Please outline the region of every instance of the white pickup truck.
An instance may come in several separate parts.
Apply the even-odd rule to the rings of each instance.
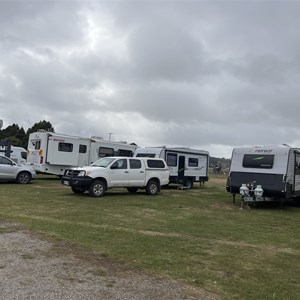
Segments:
[[[146,189],[146,193],[150,195],[154,195],[158,193],[163,185],[167,185],[169,182],[169,169],[164,160],[157,158],[116,157],[106,157],[98,160],[89,166],[67,169],[61,179],[61,183],[70,187],[74,193],[83,193],[88,191],[90,196],[97,197],[102,197],[106,190],[115,187],[125,187],[131,193],[135,193],[139,189]]]

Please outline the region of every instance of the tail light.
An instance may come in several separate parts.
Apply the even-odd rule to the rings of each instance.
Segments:
[[[41,148],[39,151],[40,160],[40,164],[44,163],[43,162],[43,151]]]

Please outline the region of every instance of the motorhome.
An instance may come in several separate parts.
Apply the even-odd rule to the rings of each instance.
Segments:
[[[10,146],[10,149],[8,154],[7,152],[8,148],[3,146],[0,146],[0,155],[3,155],[8,157],[18,164],[24,164],[26,163],[27,153],[26,149],[25,149],[21,147],[14,146]]]
[[[132,156],[137,146],[123,142],[106,141],[98,137],[93,137],[89,138],[49,132],[42,130],[30,134],[28,141],[28,150],[27,163],[31,164],[37,173],[42,173],[58,175],[60,176],[64,174],[65,170],[74,167],[86,166],[92,163],[101,157],[114,156]]]
[[[139,157],[154,157],[163,158],[166,162],[170,170],[170,174],[169,183],[179,183],[183,185],[188,188],[193,186],[193,182],[199,182],[202,184],[208,180],[209,160],[209,152],[203,150],[199,150],[187,148],[175,147],[149,147],[139,148],[135,150],[134,156]]]
[[[267,146],[241,147],[233,149],[229,174],[226,187],[227,191],[233,194],[233,201],[235,204],[235,195],[239,194],[244,202],[273,201],[283,201],[290,198],[296,198],[300,196],[300,148],[293,148],[287,145],[279,145],[277,146]]]

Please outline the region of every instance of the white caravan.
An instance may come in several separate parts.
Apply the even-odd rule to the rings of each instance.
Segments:
[[[235,195],[239,193],[244,202],[271,201],[277,200],[282,202],[286,199],[300,197],[300,149],[291,147],[286,145],[278,145],[280,146],[242,147],[233,149],[231,161],[230,172],[227,181],[227,191],[233,194],[233,201],[235,204]]]
[[[27,153],[26,149],[25,149],[21,147],[14,146],[10,146],[10,154],[7,156],[11,159],[16,163],[19,164],[24,164],[26,163]],[[0,155],[6,155],[6,147],[2,146],[0,148]]]
[[[111,156],[132,156],[137,146],[122,142],[115,142],[103,140],[98,137],[86,138],[43,131],[41,131],[29,134],[27,163],[31,164],[37,173],[46,173],[60,176],[64,174],[65,170],[71,167],[86,166],[102,157]]]
[[[166,162],[170,170],[170,183],[181,183],[187,187],[191,187],[194,182],[199,182],[204,184],[205,181],[208,181],[209,159],[209,152],[201,150],[197,150],[188,148],[174,147],[162,147],[153,147],[137,148],[133,156],[140,157],[154,157],[163,158]]]

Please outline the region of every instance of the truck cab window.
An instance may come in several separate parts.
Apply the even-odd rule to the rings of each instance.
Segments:
[[[112,164],[111,169],[127,169],[127,159],[120,159],[116,161]]]
[[[131,159],[129,160],[130,164],[130,169],[141,169],[141,161],[136,159]]]

